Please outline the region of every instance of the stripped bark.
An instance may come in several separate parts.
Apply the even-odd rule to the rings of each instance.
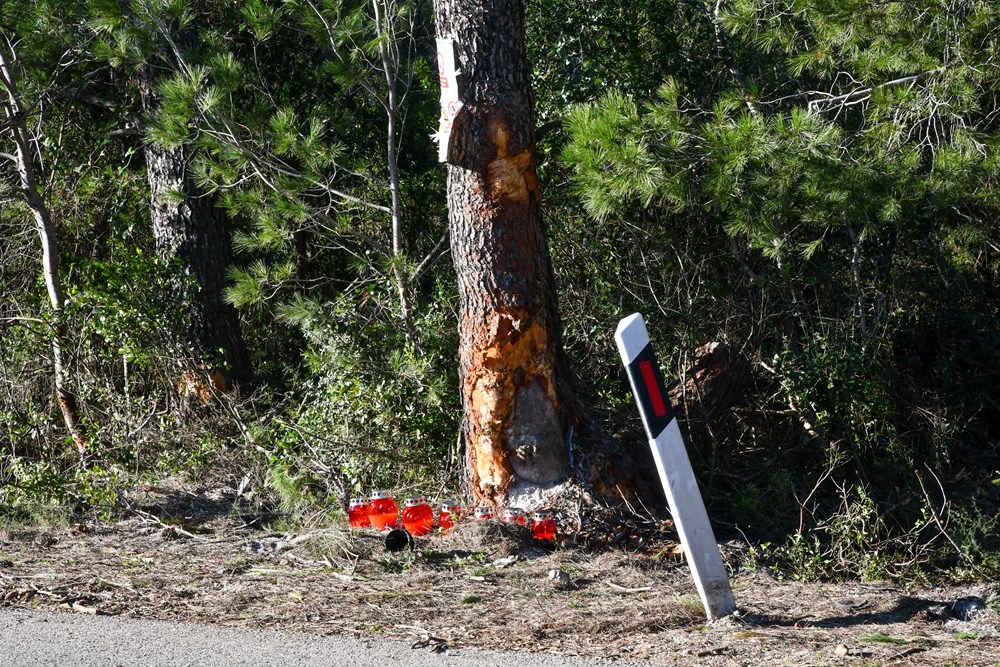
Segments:
[[[449,229],[453,259],[459,282],[460,377],[464,416],[461,437],[466,448],[469,490],[480,500],[502,505],[512,493],[564,481],[568,471],[564,431],[574,417],[569,387],[559,379],[560,338],[553,275],[541,216],[541,194],[535,170],[534,116],[529,67],[525,55],[522,1],[497,0],[486,5],[476,0],[434,0],[438,37],[455,39],[460,70],[459,87],[463,107],[452,130],[448,170]]]

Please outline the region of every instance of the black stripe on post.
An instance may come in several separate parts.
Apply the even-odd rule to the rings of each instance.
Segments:
[[[655,439],[674,418],[662,374],[651,344],[647,344],[637,356],[626,367],[630,382],[649,438]]]

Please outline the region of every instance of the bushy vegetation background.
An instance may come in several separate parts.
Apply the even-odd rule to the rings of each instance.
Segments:
[[[751,541],[751,562],[803,577],[921,578],[940,565],[958,577],[993,577],[1000,567],[997,527],[1000,490],[1000,230],[997,223],[1000,164],[1000,9],[987,0],[880,2],[864,0],[550,0],[527,2],[528,36],[541,138],[539,161],[567,350],[593,411],[608,432],[642,451],[643,438],[612,343],[615,322],[641,309],[669,375],[683,375],[695,347],[720,340],[749,360],[752,374],[734,407],[691,430],[690,451],[721,532]],[[0,521],[27,521],[81,513],[112,517],[127,507],[134,486],[167,474],[222,475],[256,489],[266,510],[291,522],[335,518],[344,499],[379,486],[438,494],[458,487],[455,280],[439,243],[446,226],[444,175],[428,136],[436,125],[438,92],[430,4],[320,0],[33,0],[0,7],[0,28],[18,57],[21,95],[29,101],[47,200],[57,224],[68,303],[56,316],[46,310],[34,228],[17,196],[14,170],[4,163],[0,224]],[[235,253],[227,299],[237,306],[257,378],[234,394],[203,401],[177,390],[185,310],[168,299],[171,273],[152,242],[143,147],[151,142],[192,148],[191,170],[229,213]],[[53,316],[67,323],[67,347],[91,448],[79,457],[59,420],[48,368]],[[385,51],[400,76],[399,177],[404,240],[395,252],[389,217]],[[162,29],[153,16],[188,34],[181,59],[165,57]],[[154,84],[163,102],[156,114],[142,110],[140,87]],[[404,295],[412,321],[400,317]]]

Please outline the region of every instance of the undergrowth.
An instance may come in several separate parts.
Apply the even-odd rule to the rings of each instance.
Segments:
[[[914,507],[904,513],[897,508],[881,509],[867,488],[860,484],[842,491],[840,504],[825,515],[813,514],[802,528],[780,535],[772,541],[762,541],[749,546],[742,566],[750,570],[768,570],[779,578],[807,581],[890,581],[907,584],[922,584],[945,581],[963,582],[995,580],[1000,574],[1000,539],[997,532],[999,519],[995,511],[989,512],[974,497],[955,503],[946,498],[936,504],[927,496],[913,502]]]

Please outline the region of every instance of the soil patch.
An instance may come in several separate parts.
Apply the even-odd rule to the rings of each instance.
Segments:
[[[234,513],[212,514],[211,519],[172,525],[163,515],[147,512],[114,524],[0,531],[0,605],[56,609],[85,614],[104,614],[356,636],[380,635],[412,640],[414,650],[445,651],[454,646],[645,660],[655,664],[706,665],[928,665],[1000,666],[1000,600],[996,586],[905,589],[883,584],[834,585],[779,582],[764,573],[739,571],[739,549],[726,547],[723,552],[734,571],[733,584],[740,615],[708,625],[676,543],[646,544],[641,551],[606,550],[599,554],[579,548],[541,545],[516,526],[464,524],[450,534],[417,538],[414,549],[388,554],[377,532],[319,529],[293,533],[264,531]],[[189,510],[214,501],[191,496]]]

